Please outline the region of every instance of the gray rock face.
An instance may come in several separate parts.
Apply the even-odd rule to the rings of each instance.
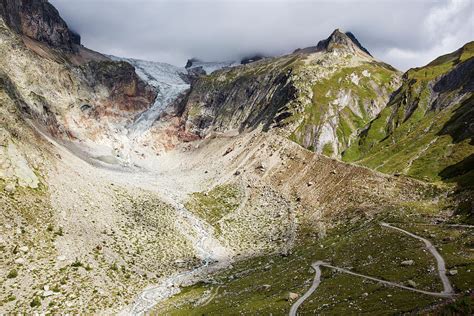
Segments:
[[[237,130],[241,131],[248,128],[252,128],[261,123],[267,130],[272,123],[276,123],[282,118],[277,115],[283,111],[286,104],[296,98],[296,91],[290,80],[291,71],[280,69],[250,76],[239,74],[239,78],[234,81],[226,79],[234,74],[222,72],[222,77],[213,82],[205,78],[197,81],[193,86],[186,105],[188,112],[187,129],[201,136],[205,135],[212,131],[224,132],[230,130]]]
[[[114,104],[121,110],[129,111],[146,110],[152,103],[156,96],[155,90],[149,85],[139,78],[135,71],[135,69],[130,63],[122,61],[92,61],[80,67],[89,85],[95,89],[104,86],[110,91],[109,101]]]
[[[12,30],[36,40],[67,51],[75,51],[74,45],[80,45],[80,36],[69,29],[66,23],[60,16],[58,11],[46,0],[0,0],[0,15]]]

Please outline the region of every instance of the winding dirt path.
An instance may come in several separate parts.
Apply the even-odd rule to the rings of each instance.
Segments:
[[[437,262],[439,276],[443,284],[444,289],[442,293],[447,294],[453,294],[454,292],[450,282],[446,274],[446,267],[445,262],[441,255],[433,245],[430,241],[422,237],[416,235],[405,230],[391,225],[387,223],[381,223],[381,226],[393,229],[404,233],[412,237],[424,242],[426,247],[431,253],[435,258]]]
[[[218,286],[214,292],[210,296],[201,306],[207,306],[217,295],[221,286]]]
[[[320,265],[324,264],[325,263],[321,261],[317,261],[312,264],[313,269],[316,271],[316,274],[312,285],[309,290],[294,303],[291,308],[289,314],[291,316],[296,316],[297,311],[299,307],[303,304],[305,300],[311,296],[311,295],[317,288],[320,284],[321,280],[321,272]]]
[[[321,282],[321,271],[320,267],[323,266],[334,270],[352,275],[384,284],[388,286],[397,287],[402,289],[442,298],[450,298],[454,295],[454,291],[446,274],[446,266],[443,258],[430,241],[400,228],[382,222],[380,223],[382,227],[390,228],[399,231],[424,242],[426,247],[436,259],[438,268],[438,273],[443,285],[444,290],[441,292],[433,292],[416,289],[400,284],[353,272],[347,269],[333,266],[322,261],[317,261],[312,264],[312,267],[315,271],[315,277],[312,285],[305,294],[300,297],[292,306],[289,313],[290,316],[296,316],[298,308],[312,295],[319,286]]]

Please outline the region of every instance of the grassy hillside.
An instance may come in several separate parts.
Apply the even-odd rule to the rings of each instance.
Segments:
[[[372,120],[387,101],[389,96],[395,88],[394,82],[398,80],[398,73],[392,68],[384,64],[373,62],[369,62],[353,67],[341,67],[327,78],[316,82],[311,86],[312,94],[311,102],[306,105],[301,113],[295,114],[295,120],[300,122],[291,136],[293,140],[309,149],[318,151],[328,156],[337,156],[350,145],[357,132]]]
[[[301,295],[309,288],[314,276],[314,271],[310,266],[312,262],[320,260],[364,274],[407,285],[415,284],[417,288],[434,291],[442,291],[442,286],[437,275],[434,258],[425,250],[422,242],[379,225],[380,220],[394,222],[397,226],[429,239],[435,244],[447,262],[447,268],[458,271],[450,279],[458,293],[470,289],[474,281],[471,271],[474,267],[472,254],[468,249],[473,237],[468,229],[429,224],[432,218],[440,213],[435,209],[426,209],[422,212],[417,208],[406,206],[402,212],[389,210],[377,217],[345,222],[329,232],[325,238],[320,239],[312,227],[302,228],[300,239],[290,255],[282,256],[277,254],[245,260],[235,264],[232,268],[193,286],[185,288],[180,294],[156,307],[153,313],[172,315],[216,315],[229,314],[250,315],[261,314],[286,315],[294,301],[288,298],[290,292]],[[385,286],[353,276],[335,272],[322,267],[322,284],[298,311],[301,315],[328,314],[352,314],[364,311],[379,315],[419,312],[434,304],[438,310],[448,302],[443,299]],[[472,300],[461,295],[456,302],[449,305],[449,309],[461,314],[472,312]],[[413,265],[405,266],[400,263],[406,260],[415,260]]]
[[[387,173],[404,173],[417,178],[429,181],[447,180],[460,182],[464,186],[473,186],[472,157],[474,150],[472,137],[474,133],[472,125],[474,118],[473,76],[474,72],[474,41],[467,44],[456,52],[440,57],[424,67],[410,70],[404,75],[403,85],[393,96],[387,107],[368,126],[361,134],[359,140],[343,153],[343,160],[360,164]]]

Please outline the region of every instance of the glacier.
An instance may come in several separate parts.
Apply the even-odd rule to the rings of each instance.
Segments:
[[[143,80],[155,88],[157,92],[157,96],[153,105],[148,109],[140,114],[128,128],[130,137],[139,136],[150,128],[168,106],[172,104],[180,95],[190,88],[190,84],[185,79],[188,73],[184,67],[180,67],[165,63],[141,60],[129,58],[123,58],[114,56],[110,56],[113,60],[120,61],[125,61],[133,65],[138,76]]]

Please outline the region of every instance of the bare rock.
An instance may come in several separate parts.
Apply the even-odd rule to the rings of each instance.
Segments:
[[[7,192],[12,193],[16,190],[16,188],[15,184],[11,183],[9,183],[5,186],[4,190]]]
[[[408,280],[408,282],[407,282],[410,287],[415,288],[417,287],[417,283],[412,280]]]
[[[15,263],[21,265],[25,264],[25,259],[23,258],[17,258],[15,261]]]
[[[54,295],[54,292],[50,290],[46,290],[44,291],[42,296],[44,297],[48,297]]]
[[[298,299],[299,298],[299,294],[291,292],[289,292],[288,295],[287,300],[289,301],[293,301]]]
[[[406,261],[402,261],[401,264],[403,266],[410,266],[414,265],[414,260],[404,260]]]
[[[233,147],[229,147],[229,149],[228,147],[223,155],[224,156],[225,156],[232,152],[234,149]]]

